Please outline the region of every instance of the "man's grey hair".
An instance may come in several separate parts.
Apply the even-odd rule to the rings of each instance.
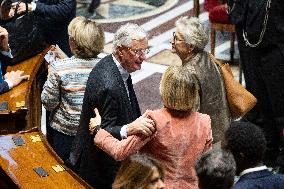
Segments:
[[[202,24],[199,20],[198,18],[194,17],[189,18],[187,17],[182,17],[178,19],[175,24],[177,29],[176,30],[183,36],[186,43],[194,46],[201,50],[203,50],[208,42],[208,31]]]
[[[233,156],[231,152],[219,149],[215,149],[207,152],[202,155],[201,157],[197,162],[195,168],[199,179],[199,183],[200,189],[230,189],[234,182],[234,178],[236,170],[236,164]]]
[[[147,37],[147,34],[145,30],[141,27],[136,24],[131,23],[127,23],[119,28],[115,34],[113,42],[113,48],[115,52],[118,46],[122,46],[131,47],[131,44],[132,40],[141,40]]]

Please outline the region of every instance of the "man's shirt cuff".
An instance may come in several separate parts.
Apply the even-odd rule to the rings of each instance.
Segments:
[[[35,2],[31,2],[32,9],[30,10],[33,11],[36,9],[36,3]]]
[[[6,81],[9,87],[9,89],[12,89],[13,87],[13,83],[8,79],[3,80]]]
[[[10,51],[1,51],[1,54],[10,58],[13,58],[11,51],[11,49],[8,50]]]
[[[127,137],[127,126],[129,125],[125,125],[121,128],[120,133],[122,139],[126,139]]]

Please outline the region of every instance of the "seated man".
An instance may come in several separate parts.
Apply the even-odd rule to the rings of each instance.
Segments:
[[[234,158],[232,154],[228,151],[217,149],[213,150],[211,150],[203,154],[199,160],[197,162],[195,168],[198,177],[199,183],[199,188],[202,189],[230,189],[232,186],[234,182],[234,178],[236,169],[236,166]]]
[[[263,189],[284,189],[284,175],[280,174],[275,174],[267,169],[267,168],[263,163],[263,159],[266,148],[266,142],[265,137],[261,129],[255,125],[249,122],[233,122],[226,132],[223,147],[231,151],[235,159],[237,167],[237,174],[241,177],[237,182],[232,189],[256,189],[254,188]]]
[[[4,81],[3,79],[2,72],[1,63],[6,63],[6,64],[10,62],[12,58],[10,57],[13,55],[11,55],[9,46],[8,41],[8,33],[6,29],[0,26],[0,52],[1,50],[0,57],[0,94],[2,94],[6,92],[12,88],[18,85],[22,80],[27,79],[28,79],[28,76],[23,74],[25,73],[24,72],[19,70],[6,73],[4,76]]]

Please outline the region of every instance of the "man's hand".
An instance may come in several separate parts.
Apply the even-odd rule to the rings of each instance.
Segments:
[[[17,10],[17,14],[20,14],[26,12],[26,4],[22,2],[18,4],[20,5],[19,6]],[[11,9],[14,9],[15,10],[18,3],[19,2],[15,2],[14,4],[13,2]],[[32,7],[31,3],[28,3],[28,10],[29,12],[32,11]]]
[[[89,126],[89,127],[90,134],[94,134],[93,133],[97,126],[98,127],[100,124],[101,126],[101,117],[99,113],[97,108],[94,109],[95,117],[90,119]]]
[[[10,50],[8,42],[8,33],[6,29],[0,26],[0,47],[1,51],[5,51],[8,52]]]
[[[4,79],[7,79],[12,82],[13,86],[14,87],[18,85],[22,80],[29,79],[29,75],[25,75],[23,71],[17,70],[18,71],[13,71],[9,72],[4,75]]]
[[[153,120],[146,117],[147,116],[145,112],[144,114],[128,125],[126,130],[127,134],[127,136],[138,134],[142,134],[146,136],[150,136],[154,133],[156,129],[155,126],[155,122]]]

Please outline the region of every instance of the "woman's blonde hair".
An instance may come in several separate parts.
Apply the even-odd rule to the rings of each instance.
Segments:
[[[136,154],[131,156],[127,159],[123,161],[114,181],[112,185],[112,189],[146,189],[150,185],[152,176],[154,171],[154,168],[157,168],[162,180],[164,179],[164,172],[163,168],[160,163],[156,160],[146,155],[140,155]]]
[[[190,111],[196,108],[198,95],[198,84],[197,80],[188,70],[183,67],[179,66],[170,66],[165,72],[162,77],[160,85],[160,94],[164,104],[164,106],[171,110],[184,111]]]
[[[68,27],[68,33],[70,38],[74,43],[76,47],[73,50],[75,57],[80,58],[93,58],[97,56],[103,50],[104,46],[105,39],[104,37],[104,33],[100,26],[94,21],[81,16],[74,18],[70,23]]]

